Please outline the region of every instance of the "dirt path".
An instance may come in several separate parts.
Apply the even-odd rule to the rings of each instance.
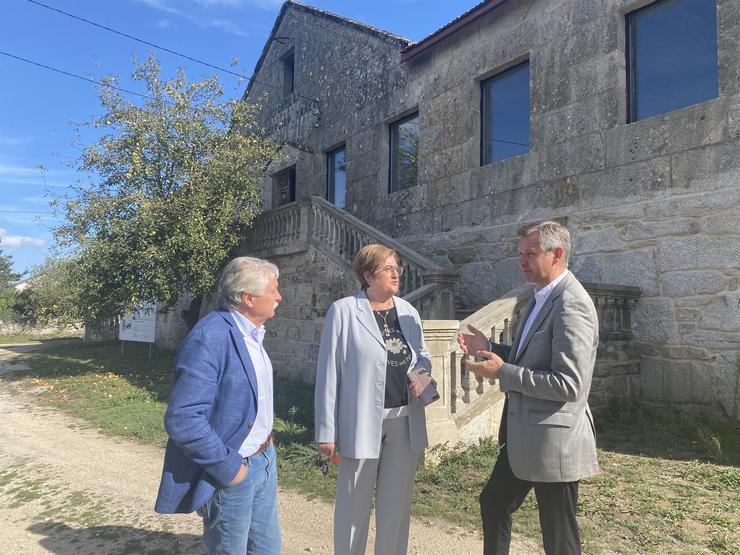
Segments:
[[[29,395],[16,389],[5,378],[21,364],[23,353],[35,347],[0,348],[0,515],[0,554],[33,554],[48,553],[77,555],[108,554],[159,554],[200,553],[200,520],[194,515],[157,515],[152,510],[161,467],[162,449],[104,436],[82,421],[55,410],[38,406]],[[333,506],[281,489],[279,499],[285,554],[331,553]],[[413,519],[409,554],[473,554],[483,552],[480,536],[446,524]],[[519,547],[512,553],[537,553],[540,549],[519,539]]]

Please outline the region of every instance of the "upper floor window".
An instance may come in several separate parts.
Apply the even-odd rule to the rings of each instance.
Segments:
[[[275,175],[274,179],[275,187],[275,205],[280,206],[295,201],[296,195],[296,170],[295,166],[293,166]]]
[[[294,50],[291,50],[281,58],[283,73],[283,91],[286,96],[294,91],[294,81],[295,59]]]
[[[716,0],[662,0],[626,15],[629,104],[629,121],[635,121],[717,97],[719,89],[718,74]]]
[[[346,175],[346,148],[343,146],[332,151],[327,154],[327,199],[338,207],[345,208]]]
[[[390,192],[396,191],[416,186],[418,181],[418,145],[419,141],[418,112],[390,125]]]
[[[481,164],[484,165],[528,152],[530,139],[530,81],[529,62],[527,61],[481,82],[481,129],[482,133],[481,152]]]

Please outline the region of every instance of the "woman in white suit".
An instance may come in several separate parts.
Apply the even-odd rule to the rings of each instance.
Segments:
[[[336,450],[340,456],[338,471],[334,523],[334,550],[337,555],[361,555],[365,553],[373,494],[376,502],[376,555],[404,555],[407,549],[412,492],[418,456],[428,444],[424,407],[418,399],[421,390],[409,384],[407,374],[419,367],[431,373],[431,361],[425,345],[418,312],[407,302],[397,296],[403,270],[393,249],[377,244],[364,246],[355,258],[354,269],[362,287],[355,295],[338,300],[329,308],[323,329],[317,365],[315,396],[315,419],[316,439],[320,453],[330,457]]]

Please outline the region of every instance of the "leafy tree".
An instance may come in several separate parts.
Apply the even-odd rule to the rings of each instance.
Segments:
[[[133,79],[145,85],[147,98],[138,106],[113,89],[101,86],[99,95],[104,114],[85,123],[104,131],[99,141],[83,149],[77,168],[91,175],[92,186],[75,186],[74,193],[55,201],[66,221],[54,231],[58,245],[71,250],[76,261],[73,270],[82,293],[79,311],[88,324],[134,309],[139,303],[156,300],[170,306],[187,292],[193,299],[183,316],[190,327],[197,321],[203,296],[213,287],[216,276],[239,242],[244,228],[252,223],[260,208],[259,180],[278,150],[255,124],[256,106],[247,102],[223,99],[223,90],[216,77],[190,84],[181,69],[172,80],[161,80],[159,60],[152,56],[144,63],[134,63]],[[106,77],[107,84],[116,84],[116,77]]]
[[[31,270],[31,276],[22,290],[17,294],[14,308],[16,319],[24,324],[33,326],[40,325],[64,325],[77,324],[82,321],[82,315],[79,310],[81,293],[75,272],[76,260],[57,260],[47,259],[44,264]]]
[[[12,267],[13,263],[12,256],[3,254],[2,248],[0,251],[0,321],[7,322],[15,320],[15,314],[13,308],[16,301],[16,291],[13,283],[21,278],[21,274],[13,272]]]

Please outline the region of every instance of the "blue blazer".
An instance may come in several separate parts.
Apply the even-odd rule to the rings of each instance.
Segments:
[[[164,420],[169,437],[166,449],[162,476],[155,508],[158,513],[189,513],[204,505],[212,496],[216,488],[226,487],[238,472],[243,459],[238,451],[252,427],[257,413],[257,383],[255,371],[242,335],[228,310],[218,310],[208,314],[197,323],[178,349],[174,373],[174,382]]]

